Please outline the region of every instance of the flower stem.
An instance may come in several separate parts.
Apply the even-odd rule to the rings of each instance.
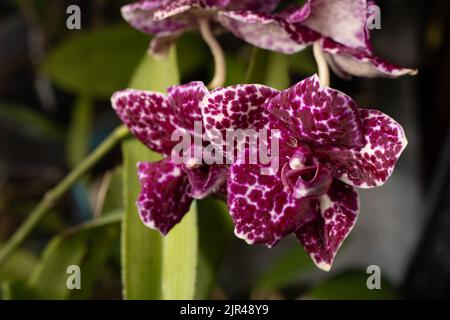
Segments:
[[[224,85],[226,76],[226,63],[223,51],[220,45],[217,40],[214,36],[211,30],[208,18],[199,18],[198,21],[200,32],[203,38],[209,47],[214,58],[215,67],[214,76],[209,85],[208,84],[209,88],[213,89]]]
[[[119,142],[128,136],[129,132],[126,127],[122,126],[116,129],[104,140],[102,144],[89,155],[71,172],[57,185],[46,193],[43,198],[30,214],[26,220],[2,248],[0,252],[0,267],[4,264],[15,249],[19,247],[26,238],[37,225],[45,216],[48,211],[53,207],[59,198],[63,195],[81,178]]]
[[[316,41],[313,46],[313,50],[314,56],[315,59],[317,64],[320,82],[321,82],[322,86],[327,87],[331,86],[330,85],[330,76],[328,64],[321,48],[320,41]]]

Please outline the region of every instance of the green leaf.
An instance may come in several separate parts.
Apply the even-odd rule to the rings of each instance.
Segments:
[[[296,247],[289,251],[269,267],[260,277],[255,287],[256,290],[275,291],[283,288],[291,284],[306,272],[312,270],[314,266],[309,257],[303,249],[299,247]]]
[[[122,227],[122,278],[124,289],[124,297],[128,299],[183,299],[206,298],[215,282],[220,262],[227,244],[232,235],[230,219],[223,203],[212,200],[206,200],[192,205],[189,211],[180,223],[172,229],[166,237],[162,237],[159,233],[144,226],[140,219],[135,203],[140,190],[136,169],[136,163],[140,161],[156,161],[162,158],[134,139],[123,142],[124,167],[123,184],[124,188],[125,214]],[[175,49],[173,48],[168,60],[156,60],[149,56],[145,56],[134,76],[130,87],[145,90],[165,91],[168,86],[178,83],[178,76],[176,65]]]
[[[265,74],[267,58],[267,51],[265,50],[254,47],[252,51],[248,68],[245,77],[245,83],[258,83],[263,84],[265,79]]]
[[[6,263],[0,269],[0,284],[7,281],[9,282],[26,279],[31,273],[36,265],[38,261],[34,254],[28,251],[24,250],[16,250]],[[0,245],[1,250],[2,245]]]
[[[128,299],[190,299],[194,298],[195,277],[197,253],[197,219],[195,205],[178,225],[164,238],[157,232],[145,227],[139,217],[135,203],[140,190],[136,169],[137,161],[157,161],[160,157],[135,140],[130,140],[123,143],[124,167],[124,192],[126,213],[122,228],[122,254],[124,297]],[[179,77],[177,69],[176,49],[173,47],[168,58],[160,60],[146,55],[135,73],[131,82],[130,87],[144,90],[165,91],[167,87],[179,83]]]
[[[196,204],[194,201],[189,212],[183,218],[181,222],[176,225],[162,241],[163,252],[162,261],[162,277],[161,282],[162,290],[162,294],[161,298],[165,300],[194,300],[196,278],[198,249],[198,239],[197,216]]]
[[[399,299],[400,297],[389,283],[385,280],[381,279],[381,289],[369,290],[367,286],[367,280],[370,275],[363,272],[353,272],[340,275],[326,281],[312,289],[309,293],[306,294],[306,298],[325,300],[339,299],[340,300],[388,300]]]
[[[197,279],[196,284],[195,299],[207,299],[216,282],[218,272],[222,262],[224,255],[230,244],[233,238],[233,225],[226,205],[224,201],[211,198],[207,198],[198,202],[198,217],[199,239],[199,252],[197,268]]]
[[[136,168],[137,161],[147,161],[151,162],[160,159],[159,155],[152,152],[137,140],[132,139],[122,143],[122,151],[124,159],[123,168],[123,179],[124,195],[125,215],[122,224],[121,239],[122,237],[122,272],[123,294],[125,299],[159,299],[161,296],[161,290],[160,286],[162,265],[162,238],[158,232],[145,227],[140,218],[137,209],[136,202],[140,189]]]
[[[149,38],[126,25],[115,26],[88,32],[77,32],[71,37],[61,42],[49,55],[43,66],[43,71],[49,75],[58,85],[67,90],[75,93],[94,97],[109,98],[113,92],[126,87],[130,75],[138,63],[142,53],[147,49]]]
[[[31,275],[27,284],[28,290],[35,299],[85,299],[90,297],[96,279],[111,250],[111,245],[120,232],[118,228],[122,213],[116,213],[92,221],[75,228],[70,229],[61,235],[57,236],[50,241],[43,253],[42,259]],[[81,268],[81,290],[69,290],[66,283],[68,278],[67,267],[75,264]]]
[[[245,81],[247,83],[255,83],[264,84],[280,90],[286,89],[290,85],[289,68],[289,59],[286,55],[257,48],[253,48],[252,55],[250,59],[250,63],[246,74]]]
[[[179,75],[177,66],[176,50],[174,46],[170,51],[169,56],[166,58],[157,59],[147,53],[146,52],[134,73],[130,82],[129,87],[134,89],[158,91],[165,93],[167,88],[168,87],[179,83]]]
[[[2,300],[30,300],[35,299],[35,295],[33,295],[32,291],[24,281],[15,281],[13,282],[4,282],[0,284],[0,291]]]
[[[116,168],[110,173],[111,175],[107,192],[106,193],[104,202],[103,206],[102,215],[108,214],[114,210],[119,210],[123,211],[124,206],[123,201],[123,182],[122,184],[123,178],[123,170],[121,166]]]
[[[61,128],[46,117],[27,107],[6,102],[0,102],[0,122],[2,122],[2,126],[12,131],[17,134],[21,134],[28,135],[34,138],[38,137],[40,138],[57,139],[63,136],[63,132]]]
[[[136,163],[140,161],[154,162],[160,159],[160,155],[153,153],[146,147],[136,140],[130,140],[123,143],[124,164],[125,210],[126,214],[122,227],[122,277],[124,288],[124,298],[129,299],[193,299],[194,295],[197,252],[197,217],[194,205],[179,224],[165,237],[161,236],[159,232],[147,228],[140,219],[135,202],[140,190],[136,169]]]
[[[93,113],[93,109],[92,100],[86,96],[80,96],[77,100],[73,108],[70,126],[68,130],[67,145],[67,161],[72,168],[79,164],[81,161],[87,154],[89,150],[89,145]]]
[[[290,83],[289,70],[289,61],[287,55],[275,52],[270,52],[268,59],[268,63],[266,69],[266,73],[264,83],[269,86],[275,88],[279,90],[283,90],[289,87]]]
[[[233,55],[228,54],[227,56],[226,54],[227,71],[226,84],[227,86],[234,85],[238,83],[242,83],[245,78],[246,69],[246,65],[245,64],[240,57]]]

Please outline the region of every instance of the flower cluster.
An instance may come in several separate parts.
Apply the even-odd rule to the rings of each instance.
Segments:
[[[205,21],[213,25],[212,29],[217,32],[224,28],[254,46],[283,53],[290,54],[300,51],[315,43],[319,50],[323,51],[327,62],[337,75],[347,79],[352,76],[371,77],[397,77],[409,74],[413,75],[418,72],[414,69],[402,68],[374,55],[369,39],[368,20],[368,6],[373,2],[364,0],[307,0],[303,6],[291,5],[283,10],[278,10],[281,0],[142,0],[122,8],[123,17],[135,28],[145,33],[155,35],[150,46],[151,52],[160,54],[165,52],[172,42],[185,31],[198,29],[204,34]]]
[[[134,27],[153,36],[151,53],[163,54],[179,35],[188,30],[199,30],[214,55],[216,70],[210,92],[202,82],[194,82],[169,88],[167,94],[134,90],[122,90],[113,95],[112,104],[120,118],[134,135],[152,150],[164,154],[164,159],[156,163],[138,163],[138,169],[141,191],[137,204],[141,218],[145,225],[166,234],[184,217],[193,200],[213,195],[226,199],[235,227],[235,234],[250,244],[262,244],[271,247],[290,234],[294,234],[319,268],[329,271],[337,252],[355,224],[359,213],[358,188],[368,189],[383,185],[391,175],[397,161],[407,144],[403,128],[391,118],[376,110],[361,108],[347,95],[328,86],[328,65],[340,76],[395,77],[418,72],[413,69],[399,67],[374,56],[369,39],[368,7],[373,2],[365,0],[306,0],[303,6],[292,4],[282,9],[282,0],[142,0],[122,8],[123,17]],[[291,55],[312,45],[320,77],[314,75],[283,91],[257,84],[249,84],[224,87],[225,59],[214,34],[226,29],[254,46]],[[266,137],[256,146],[245,140],[231,146],[225,143],[228,133],[249,130],[253,135],[246,138]],[[212,148],[216,152],[200,159],[191,156],[197,151]],[[195,137],[185,147],[177,148],[180,136]],[[271,162],[250,161],[269,151]]]
[[[270,247],[289,234],[294,234],[319,268],[329,270],[337,251],[355,224],[359,209],[358,195],[355,188],[370,188],[383,185],[392,173],[396,162],[407,143],[402,127],[392,119],[379,111],[359,108],[350,97],[338,91],[321,85],[317,76],[312,76],[284,91],[279,91],[266,86],[250,84],[220,88],[210,91],[199,81],[169,88],[168,94],[131,90],[118,91],[111,99],[114,109],[133,134],[151,149],[166,155],[161,162],[137,164],[142,189],[138,202],[140,216],[146,225],[166,234],[187,212],[193,198],[200,199],[212,194],[225,195],[235,226],[235,234],[251,244],[264,244]],[[218,132],[250,128],[277,132],[279,140],[278,167],[272,174],[262,174],[265,165],[246,161],[256,150],[244,147],[230,165],[175,163],[172,158],[172,150],[177,142],[170,138],[176,129],[192,135],[195,121],[201,122],[211,145],[222,151],[224,147],[214,138]]]

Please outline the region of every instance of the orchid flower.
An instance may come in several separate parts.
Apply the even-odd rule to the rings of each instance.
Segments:
[[[186,0],[143,0],[127,5],[122,8],[122,14],[125,20],[135,28],[147,34],[155,35],[150,46],[151,53],[159,53],[165,50],[168,44],[185,31],[200,28],[199,21],[205,18],[216,24],[218,23],[217,16],[218,12],[228,10],[256,10],[259,12],[269,12],[273,10],[281,0]]]
[[[418,70],[399,67],[374,55],[369,39],[368,21],[370,17],[367,7],[373,3],[365,0],[307,0],[303,7],[292,6],[282,12],[274,13],[255,12],[250,10],[238,10],[219,13],[219,22],[237,36],[258,47],[283,53],[292,54],[301,51],[310,45],[314,44],[314,54],[319,65],[320,79],[328,86],[328,78],[327,69],[323,64],[327,63],[339,77],[348,79],[352,76],[369,77],[397,77],[409,74],[414,76]]]
[[[160,93],[135,90],[125,90],[117,92],[111,97],[112,105],[121,120],[138,139],[153,151],[163,154],[165,159],[155,163],[138,163],[138,174],[141,186],[141,191],[137,204],[140,216],[144,224],[150,228],[159,230],[163,234],[167,234],[183,217],[189,209],[193,199],[201,199],[217,191],[223,186],[226,179],[226,167],[218,165],[191,164],[188,160],[181,163],[172,159],[173,151],[178,142],[172,138],[174,133],[178,132],[192,136],[196,135],[194,127],[196,121],[201,121],[200,103],[208,91],[202,82],[192,82],[188,84],[168,88],[168,96]]]
[[[262,174],[265,165],[248,163],[249,156],[256,150],[245,148],[230,167],[227,180],[228,206],[235,225],[235,234],[250,244],[264,244],[271,248],[285,236],[294,233],[317,266],[325,271],[330,269],[337,251],[356,223],[359,210],[358,195],[355,188],[371,188],[383,185],[393,172],[396,162],[407,144],[403,128],[390,117],[376,110],[360,109],[350,97],[338,91],[321,85],[319,78],[315,75],[281,92],[268,88],[248,89],[245,95],[240,87],[220,88],[207,94],[202,103],[202,112],[206,132],[214,144],[215,131],[229,130],[254,125],[257,114],[258,127],[277,131],[279,139],[279,169],[270,175]],[[217,143],[217,149],[223,147]]]
[[[210,86],[214,88],[223,85],[225,78],[225,60],[220,46],[214,37],[213,31],[218,29],[220,25],[217,17],[218,12],[229,10],[253,10],[256,12],[269,12],[273,10],[281,0],[143,0],[127,5],[122,8],[122,14],[125,20],[135,28],[147,34],[150,34],[155,36],[151,42],[150,47],[150,53],[157,55],[164,55],[172,43],[184,32],[188,30],[199,30],[207,44],[208,44],[215,59],[216,71]]]

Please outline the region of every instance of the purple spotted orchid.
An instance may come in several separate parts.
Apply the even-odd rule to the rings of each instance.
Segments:
[[[155,35],[150,46],[150,52],[157,54],[163,54],[174,40],[184,32],[188,30],[202,29],[200,23],[205,20],[214,23],[213,29],[217,29],[219,22],[217,18],[218,12],[230,10],[251,10],[257,12],[271,12],[278,4],[282,0],[143,0],[127,5],[122,8],[122,14],[125,20],[135,28],[147,34]]]
[[[169,88],[167,96],[160,93],[135,90],[125,90],[114,93],[111,100],[113,107],[122,121],[139,140],[152,150],[164,155],[164,159],[155,163],[138,163],[138,174],[141,186],[141,191],[137,203],[140,216],[144,224],[150,228],[159,230],[163,234],[167,234],[183,217],[188,210],[194,198],[201,199],[215,192],[222,190],[226,179],[226,168],[222,165],[214,165],[208,166],[197,163],[191,164],[187,158],[185,162],[174,161],[172,157],[174,148],[179,142],[171,136],[176,132],[193,136],[196,134],[195,127],[195,122],[202,119],[200,103],[209,90],[200,82],[193,82],[188,84]]]
[[[282,12],[274,13],[256,12],[249,10],[238,10],[219,13],[219,22],[237,36],[258,47],[283,53],[291,54],[302,50],[314,43],[316,60],[321,60],[317,56],[323,52],[327,63],[339,77],[348,79],[352,76],[371,77],[397,77],[410,74],[415,75],[418,70],[399,67],[374,55],[369,39],[368,21],[371,16],[368,12],[368,8],[374,2],[363,0],[307,0],[302,7],[292,6]]]
[[[248,163],[249,155],[255,151],[248,147],[240,153],[228,171],[227,185],[229,210],[235,225],[235,234],[250,244],[264,244],[271,247],[284,237],[293,232],[319,268],[329,270],[339,248],[356,223],[359,210],[359,200],[355,188],[371,188],[383,185],[392,173],[396,162],[407,144],[403,128],[390,117],[376,110],[360,109],[350,97],[336,90],[321,86],[318,76],[313,76],[281,92],[262,86],[239,86],[215,89],[203,99],[202,110],[205,129],[214,145],[215,132],[246,127],[258,127],[277,131],[279,139],[279,169],[271,175],[262,174],[264,165]],[[217,148],[223,147],[218,143]]]

